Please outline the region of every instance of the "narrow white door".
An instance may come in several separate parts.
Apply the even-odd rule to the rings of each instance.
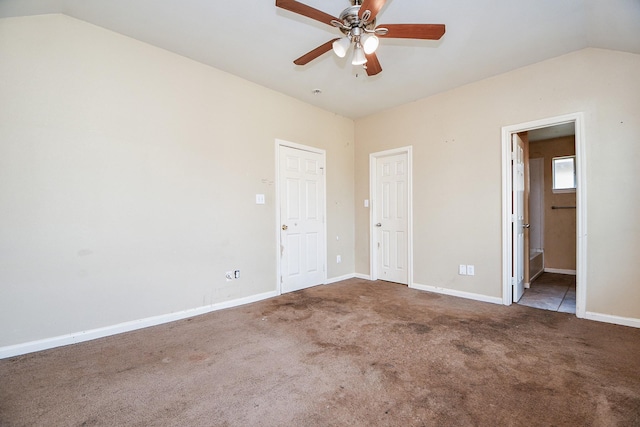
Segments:
[[[373,232],[376,236],[377,264],[377,273],[378,279],[404,284],[408,284],[408,242],[407,238],[408,222],[407,202],[408,198],[408,166],[407,153],[378,158],[376,164],[376,193],[374,223]]]
[[[289,292],[320,284],[324,281],[326,253],[325,249],[324,216],[325,195],[324,180],[324,154],[280,146],[279,152],[280,217],[281,292]]]
[[[513,300],[515,302],[519,301],[524,292],[524,142],[517,134],[513,134],[512,140],[513,178],[513,199],[512,212],[513,260],[512,264]]]

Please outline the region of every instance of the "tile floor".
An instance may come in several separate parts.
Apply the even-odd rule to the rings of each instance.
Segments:
[[[548,310],[570,313],[576,314],[576,277],[572,275],[568,275],[551,273],[543,273],[531,283],[530,288],[526,289],[523,296],[518,303],[526,306]]]

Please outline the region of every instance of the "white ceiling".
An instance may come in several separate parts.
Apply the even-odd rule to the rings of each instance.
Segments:
[[[462,85],[586,47],[596,47],[640,53],[640,0],[388,0],[378,16],[377,23],[441,23],[446,25],[446,33],[440,41],[426,41],[383,39],[377,52],[383,72],[369,78],[361,67],[352,66],[348,57],[340,59],[330,52],[302,67],[292,64],[294,59],[340,34],[335,28],[275,7],[275,0],[0,0],[0,17],[5,17],[51,13],[63,13],[185,56],[341,115],[355,119]],[[347,0],[302,0],[306,4],[335,16],[351,4]],[[313,89],[320,89],[322,93],[314,96]]]
[[[573,122],[563,124],[540,128],[528,131],[528,141],[531,142],[556,138],[573,135],[575,135],[575,123]]]

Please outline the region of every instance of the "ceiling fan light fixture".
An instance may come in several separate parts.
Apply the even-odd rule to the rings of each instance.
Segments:
[[[334,52],[337,56],[341,58],[345,57],[351,43],[351,40],[347,37],[343,37],[333,42],[332,47]]]
[[[293,61],[297,66],[303,66],[332,50],[340,58],[346,57],[352,43],[355,50],[350,58],[353,65],[361,65],[366,71],[368,76],[374,76],[383,71],[375,52],[378,46],[380,37],[403,39],[432,40],[438,40],[445,34],[445,24],[389,24],[385,27],[376,26],[377,16],[388,0],[350,0],[351,6],[346,8],[336,17],[303,3],[304,0],[275,0],[276,7],[283,9],[328,25],[339,30],[342,35],[325,42]]]
[[[364,51],[367,54],[371,54],[375,52],[379,44],[379,38],[372,34],[364,34],[362,37],[362,43]]]
[[[361,44],[360,43],[356,43],[354,47],[354,53],[352,63],[352,65],[362,65],[366,63],[367,59],[364,52]]]

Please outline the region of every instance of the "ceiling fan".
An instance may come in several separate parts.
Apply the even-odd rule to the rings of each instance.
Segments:
[[[304,65],[308,63],[332,49],[337,56],[344,57],[352,44],[354,48],[352,65],[363,65],[368,75],[372,76],[380,73],[382,69],[375,52],[379,42],[379,37],[437,40],[441,38],[445,32],[445,24],[390,24],[382,26],[376,26],[376,16],[387,0],[350,0],[352,5],[341,12],[339,19],[326,13],[294,0],[276,0],[276,6],[338,28],[346,36],[333,39],[308,52],[294,61],[295,65]]]

